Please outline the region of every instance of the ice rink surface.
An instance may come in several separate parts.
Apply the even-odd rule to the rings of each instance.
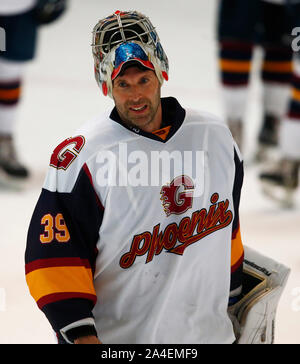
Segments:
[[[21,190],[0,188],[0,343],[56,343],[49,324],[30,296],[24,279],[24,254],[28,225],[42,186],[52,150],[59,142],[72,135],[81,124],[95,115],[113,106],[112,100],[102,96],[94,80],[91,50],[91,31],[97,20],[117,10],[138,10],[148,15],[157,29],[170,62],[170,80],[163,86],[162,96],[176,96],[184,107],[193,107],[208,111],[222,117],[223,113],[218,79],[216,46],[214,34],[215,24],[216,0],[163,0],[112,0],[108,1],[92,0],[71,0],[71,6],[63,18],[54,24],[40,29],[37,58],[27,66],[16,140],[21,159],[31,167],[32,177]],[[248,162],[256,148],[256,136],[261,110],[261,86],[255,74],[252,79],[246,124],[247,136],[245,179],[240,206],[242,237],[245,244],[291,267],[291,275],[278,307],[276,325],[275,344],[300,343],[300,199],[298,190],[295,197],[297,205],[291,210],[284,210],[264,195],[257,179],[259,167]]]

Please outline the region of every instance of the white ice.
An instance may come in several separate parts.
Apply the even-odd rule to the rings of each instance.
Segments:
[[[97,20],[117,10],[138,10],[148,15],[156,27],[170,62],[170,79],[163,87],[163,96],[174,95],[186,107],[195,107],[223,116],[217,69],[217,50],[214,36],[216,0],[151,0],[112,0],[108,1],[92,0],[71,0],[71,6],[63,18],[50,26],[46,26],[40,29],[37,58],[27,65],[25,81],[16,138],[20,158],[31,168],[32,176],[25,189],[18,192],[0,189],[0,343],[56,343],[50,325],[29,294],[24,278],[24,253],[27,230],[33,210],[38,198],[52,150],[59,142],[72,135],[78,126],[103,110],[112,107],[112,100],[102,96],[94,80],[91,50],[91,30]],[[292,270],[288,283],[280,301],[277,313],[275,343],[300,343],[300,210],[299,191],[296,196],[296,207],[292,210],[284,210],[264,196],[257,179],[258,167],[246,163],[245,180],[241,202],[241,228],[244,243],[289,266]],[[247,131],[247,148],[244,156],[249,159],[256,147],[256,136],[261,110],[261,88],[258,78],[253,76],[246,123]]]

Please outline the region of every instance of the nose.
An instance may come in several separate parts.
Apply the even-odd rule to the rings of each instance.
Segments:
[[[137,85],[133,87],[131,87],[130,99],[133,103],[137,103],[142,99],[142,95],[141,88]]]

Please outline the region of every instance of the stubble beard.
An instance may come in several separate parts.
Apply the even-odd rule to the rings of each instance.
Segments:
[[[157,92],[155,100],[152,102],[148,99],[141,99],[136,105],[143,104],[147,105],[147,113],[144,115],[133,115],[133,111],[130,111],[130,107],[136,106],[131,102],[126,102],[123,107],[119,105],[115,102],[116,107],[120,117],[125,124],[131,127],[135,127],[143,130],[152,124],[157,114],[160,104],[160,92]]]

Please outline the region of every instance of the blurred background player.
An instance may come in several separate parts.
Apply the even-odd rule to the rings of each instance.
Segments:
[[[292,72],[292,51],[287,36],[290,32],[290,20],[286,5],[282,1],[242,0],[221,0],[217,19],[221,81],[225,111],[225,115],[229,127],[241,150],[243,150],[245,144],[243,140],[245,116],[253,56],[255,47],[259,46],[263,51],[263,59],[260,69],[260,76],[263,83],[263,115],[258,136],[258,142],[259,146],[257,156],[261,160],[269,146],[276,146],[278,142],[278,131],[279,121],[286,111]]]
[[[294,63],[294,71],[291,84],[290,97],[287,111],[280,125],[279,140],[279,145],[280,159],[273,164],[269,169],[265,170],[260,174],[260,178],[264,185],[264,191],[269,195],[289,207],[293,205],[293,195],[299,185],[300,146],[300,36],[300,7],[300,0],[294,0],[293,2],[289,2],[287,6],[292,18],[293,35],[298,36],[290,44],[291,49],[295,52]]]
[[[5,38],[6,47],[5,51],[0,52],[0,173],[6,177],[25,178],[29,176],[29,171],[18,158],[15,147],[14,137],[20,102],[24,71],[26,62],[32,60],[35,56],[38,27],[43,24],[47,24],[57,19],[64,11],[66,7],[66,0],[0,0],[0,27],[5,30]]]

